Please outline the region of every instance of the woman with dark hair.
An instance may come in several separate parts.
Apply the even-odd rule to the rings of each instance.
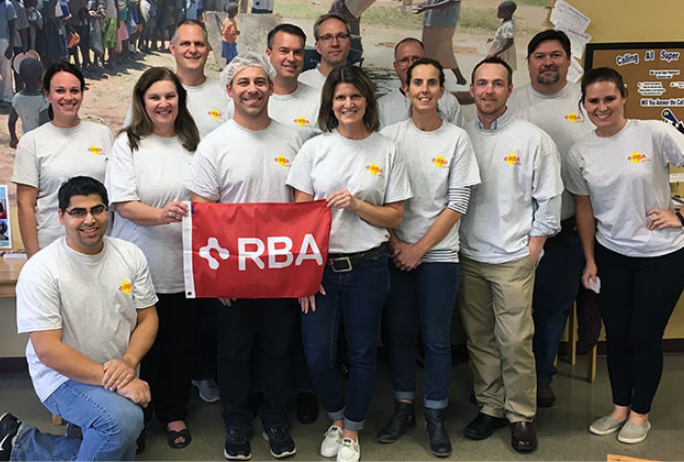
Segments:
[[[104,125],[88,121],[81,121],[79,114],[85,88],[85,80],[78,68],[67,62],[58,62],[47,69],[43,81],[43,90],[50,106],[49,110],[51,121],[27,133],[18,143],[12,180],[17,186],[18,218],[21,235],[29,258],[42,248],[64,235],[64,228],[59,224],[57,193],[61,185],[73,176],[90,176],[100,181],[104,181],[106,160],[112,146],[113,136],[110,130]]]
[[[669,166],[684,167],[684,137],[674,128],[659,121],[627,119],[624,114],[627,92],[621,74],[610,68],[596,68],[585,74],[581,85],[583,106],[596,129],[588,140],[575,144],[571,149],[566,187],[575,197],[577,225],[586,261],[582,279],[584,286],[599,291],[598,300],[606,331],[608,368],[614,406],[611,413],[593,422],[589,429],[593,434],[606,435],[619,431],[617,439],[624,443],[639,443],[645,439],[650,428],[649,412],[663,372],[662,336],[675,306],[684,288],[684,219],[680,212],[670,210]]]
[[[394,389],[395,410],[390,422],[378,433],[378,441],[385,443],[395,442],[415,423],[416,359],[416,342],[419,326],[425,346],[425,418],[431,452],[436,456],[447,457],[452,451],[444,413],[447,406],[451,364],[450,324],[459,281],[459,220],[466,213],[470,195],[470,187],[480,183],[479,171],[469,136],[464,130],[441,119],[438,110],[438,102],[444,93],[445,76],[440,63],[427,57],[414,62],[408,70],[404,92],[411,102],[411,118],[384,128],[381,133],[397,143],[397,150],[403,156],[414,197],[405,201],[402,225],[390,232],[393,261],[390,265],[390,292],[385,309],[385,321],[387,328],[387,343]]]
[[[149,382],[153,399],[153,407],[157,417],[166,426],[169,447],[182,448],[191,443],[191,435],[185,423],[191,380],[191,350],[196,330],[199,301],[186,299],[184,293],[181,220],[188,212],[188,207],[182,202],[190,199],[189,191],[182,185],[199,141],[199,133],[186,107],[186,92],[175,74],[164,67],[153,67],[144,72],[134,87],[131,124],[120,132],[114,144],[112,155],[107,167],[106,185],[116,214],[112,235],[137,244],[146,255],[159,300],[157,307],[160,323],[159,331],[154,345],[141,364],[141,377]]]
[[[383,305],[388,291],[389,281],[387,264],[389,232],[386,228],[396,228],[401,222],[404,202],[411,194],[402,159],[391,141],[375,132],[379,124],[373,83],[363,70],[348,65],[336,68],[330,73],[323,88],[318,123],[324,133],[306,142],[294,160],[287,183],[294,188],[296,202],[325,199],[332,210],[332,223],[328,258],[319,294],[301,299],[303,342],[310,374],[317,393],[333,422],[321,446],[321,455],[343,461],[360,460],[358,432],[362,429],[375,382],[377,338]],[[335,365],[338,326],[340,317],[344,317],[350,374],[348,401],[344,396]]]

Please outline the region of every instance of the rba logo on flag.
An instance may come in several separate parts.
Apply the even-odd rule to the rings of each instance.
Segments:
[[[293,252],[293,240],[286,236],[268,237],[265,245],[263,240],[256,238],[237,238],[238,256],[238,271],[246,271],[248,260],[253,262],[259,269],[270,268],[284,268],[290,266],[293,262],[298,267],[306,260],[314,260],[320,267],[324,262],[313,235],[307,232],[304,236],[295,259]],[[229,250],[220,246],[216,237],[210,237],[206,245],[200,248],[198,255],[206,260],[210,269],[217,270],[220,264],[219,260],[212,255],[212,249],[221,260],[227,260],[231,257]],[[267,257],[261,259],[265,252]]]

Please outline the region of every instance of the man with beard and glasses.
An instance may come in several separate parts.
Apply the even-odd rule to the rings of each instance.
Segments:
[[[539,33],[529,42],[527,56],[530,83],[515,89],[508,103],[511,113],[536,125],[548,133],[557,145],[561,158],[561,173],[564,178],[567,166],[568,151],[574,143],[587,137],[594,127],[579,107],[581,93],[579,85],[567,81],[567,75],[571,62],[571,43],[563,31],[547,30]],[[534,349],[537,372],[537,404],[541,407],[551,407],[555,402],[555,395],[551,387],[552,378],[557,371],[554,362],[558,351],[560,339],[569,313],[578,293],[584,261],[583,253],[575,225],[574,213],[574,202],[571,194],[565,191],[562,196],[561,219],[561,233],[547,240],[544,248],[545,256],[540,263],[537,271],[533,302],[533,316],[535,324]]]

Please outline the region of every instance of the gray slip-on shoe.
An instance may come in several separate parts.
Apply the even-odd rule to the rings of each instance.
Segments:
[[[647,420],[643,426],[633,422],[627,422],[622,428],[618,434],[617,438],[620,442],[628,444],[634,444],[639,443],[645,440],[650,429],[652,425]]]
[[[589,430],[592,433],[596,435],[603,436],[611,434],[621,429],[625,423],[626,419],[621,421],[615,420],[612,416],[608,415],[600,418],[596,420],[590,425]]]

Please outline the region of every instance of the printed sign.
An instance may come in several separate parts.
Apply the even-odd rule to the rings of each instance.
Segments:
[[[0,185],[0,249],[12,249],[10,214],[10,210],[8,194],[8,189],[6,185]]]

